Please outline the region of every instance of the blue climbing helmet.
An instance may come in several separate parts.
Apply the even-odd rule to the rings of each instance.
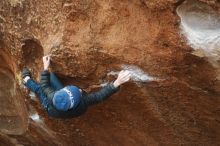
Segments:
[[[65,87],[55,93],[53,99],[53,104],[57,110],[64,111],[66,111],[70,109],[74,108],[78,105],[80,101],[81,93],[78,87],[74,86],[68,86],[66,87]]]

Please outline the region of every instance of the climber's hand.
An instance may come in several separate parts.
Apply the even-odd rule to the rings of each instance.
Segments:
[[[131,73],[127,70],[122,70],[119,74],[117,79],[115,80],[113,84],[115,88],[116,87],[117,88],[118,87],[122,84],[129,81],[131,77]]]
[[[44,56],[43,58],[44,70],[48,70],[48,69],[50,65],[50,58],[51,60],[50,55],[46,55],[48,56]]]

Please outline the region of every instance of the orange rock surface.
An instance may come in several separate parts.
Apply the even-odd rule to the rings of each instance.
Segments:
[[[200,57],[192,54],[193,48],[187,45],[185,37],[180,34],[180,20],[175,9],[185,1],[166,0],[107,0],[54,0],[0,0],[0,6],[0,138],[0,145],[5,146],[15,145],[52,146],[56,145],[69,146],[151,146],[205,145],[214,146],[220,145],[220,84],[216,77],[218,69],[213,67],[205,57]],[[136,84],[131,82],[122,86],[121,90],[107,101],[96,106],[90,107],[87,113],[80,117],[66,120],[60,120],[49,118],[37,100],[32,100],[21,84],[20,72],[23,67],[29,67],[33,73],[34,78],[37,79],[42,68],[42,55],[52,54],[52,70],[58,74],[64,84],[74,84],[90,92],[96,90],[96,85],[115,79],[106,75],[112,71],[119,71],[123,65],[133,65],[137,66],[150,75],[164,80]],[[215,0],[202,0],[208,5],[214,8],[218,14],[219,2]]]

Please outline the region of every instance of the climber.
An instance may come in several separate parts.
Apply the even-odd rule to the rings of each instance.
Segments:
[[[107,85],[97,92],[92,93],[88,94],[84,91],[76,86],[72,86],[74,85],[64,87],[60,82],[54,73],[48,71],[50,64],[51,57],[49,55],[43,57],[44,70],[42,71],[41,76],[40,82],[39,84],[32,79],[30,71],[26,68],[23,69],[22,74],[23,82],[26,87],[37,94],[43,107],[47,112],[50,117],[57,118],[70,118],[79,116],[86,112],[88,107],[95,104],[99,103],[109,98],[113,94],[119,90],[119,86],[124,83],[130,81],[130,75],[129,71],[123,70],[119,73],[118,78],[114,82]]]

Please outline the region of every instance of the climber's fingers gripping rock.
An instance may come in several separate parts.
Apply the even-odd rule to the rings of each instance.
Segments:
[[[48,69],[50,65],[50,61],[51,59],[50,55],[47,55],[43,57],[44,70],[48,70]]]
[[[122,70],[119,74],[117,79],[115,80],[114,85],[115,87],[119,87],[120,85],[129,81],[131,77],[131,73],[127,70]]]

